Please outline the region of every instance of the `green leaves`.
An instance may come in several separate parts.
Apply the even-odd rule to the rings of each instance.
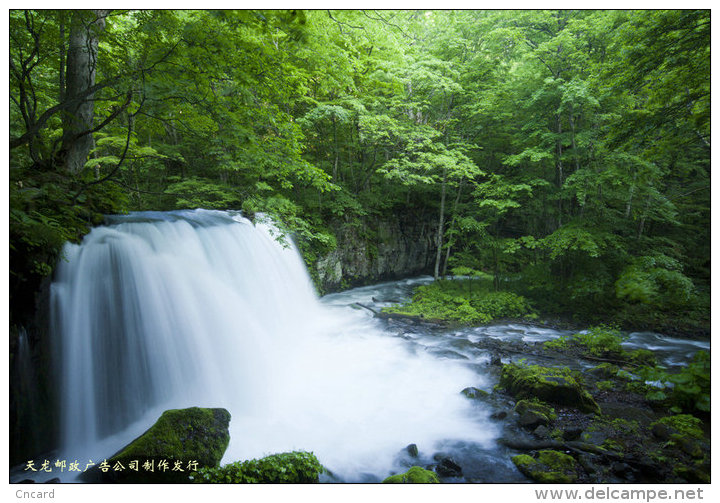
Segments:
[[[609,233],[596,229],[587,229],[575,224],[569,224],[562,227],[550,235],[542,239],[542,244],[549,252],[550,259],[553,259],[570,254],[570,252],[579,252],[594,258],[598,258],[609,249],[618,245],[616,237]]]
[[[306,483],[318,483],[319,475],[325,470],[312,452],[294,451],[286,453],[274,454],[263,458],[227,464],[221,467],[201,468],[190,477],[197,483],[289,483],[293,484]]]
[[[710,411],[710,354],[706,351],[698,351],[687,366],[674,373],[670,373],[663,369],[656,367],[642,367],[638,372],[645,381],[653,382],[660,386],[660,390],[652,388],[646,398],[658,401],[666,400],[674,412],[679,413],[684,411],[689,413]]]
[[[660,254],[653,256],[643,256],[636,259],[634,264],[625,268],[616,282],[615,287],[618,298],[625,299],[631,302],[638,302],[648,304],[660,309],[671,309],[685,305],[692,299],[695,289],[692,281],[681,272],[681,265],[674,259]]]

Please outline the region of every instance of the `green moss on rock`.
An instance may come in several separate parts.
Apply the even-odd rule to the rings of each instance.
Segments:
[[[231,415],[226,409],[218,408],[213,409],[192,407],[185,409],[174,409],[165,411],[153,426],[106,461],[110,469],[104,470],[98,465],[83,473],[84,480],[94,482],[118,482],[141,483],[187,482],[189,475],[196,463],[197,467],[212,467],[218,465],[229,443],[230,438],[228,428]],[[152,463],[153,470],[143,469],[142,465],[147,461]],[[140,466],[137,471],[130,468],[131,462],[138,462]],[[119,463],[124,469],[115,471],[114,467]]]
[[[577,479],[578,464],[572,456],[553,450],[543,450],[539,451],[536,458],[526,454],[517,455],[512,458],[513,462],[522,473],[535,481],[543,483],[574,483]]]
[[[568,369],[510,363],[503,366],[499,384],[510,393],[518,398],[535,398],[551,403],[573,407],[586,412],[600,413],[600,409],[598,405],[589,393],[583,388],[581,375]]]
[[[412,466],[407,472],[390,476],[383,480],[383,483],[439,483],[438,476],[433,472],[417,466]]]
[[[513,409],[520,414],[522,414],[527,411],[532,411],[541,414],[546,417],[549,421],[558,418],[553,407],[535,398],[519,400]]]
[[[676,415],[664,417],[657,421],[652,423],[651,427],[655,427],[655,425],[660,424],[668,427],[671,431],[671,433],[676,433],[681,435],[698,439],[702,439],[704,435],[701,428],[702,422],[700,419],[688,414],[680,414]]]
[[[461,393],[468,398],[473,399],[480,399],[489,397],[490,395],[488,392],[474,387],[467,387],[462,390]]]
[[[275,454],[258,459],[234,462],[220,467],[199,469],[192,477],[195,482],[217,483],[290,483],[294,484],[301,483],[317,483],[319,479],[319,474],[323,472],[324,468],[312,452],[294,451]]]

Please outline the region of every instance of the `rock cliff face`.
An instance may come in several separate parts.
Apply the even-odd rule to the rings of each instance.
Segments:
[[[434,243],[436,228],[431,216],[419,218],[395,218],[376,222],[373,228],[362,228],[347,226],[337,226],[335,233],[338,244],[337,248],[318,260],[314,266],[314,275],[322,292],[327,293],[355,286],[431,272],[434,262],[435,247]]]

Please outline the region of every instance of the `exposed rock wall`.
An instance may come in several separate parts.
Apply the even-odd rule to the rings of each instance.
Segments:
[[[418,218],[401,217],[378,221],[371,226],[338,226],[335,231],[338,244],[337,248],[318,260],[314,266],[314,275],[321,290],[325,293],[365,284],[431,272],[434,262],[436,224],[430,215]]]

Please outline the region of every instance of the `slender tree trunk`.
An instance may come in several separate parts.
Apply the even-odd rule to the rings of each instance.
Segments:
[[[493,245],[493,284],[495,292],[500,290],[499,267],[499,255],[498,251],[499,243],[499,235],[500,221],[499,218],[495,225],[495,241]]]
[[[96,10],[92,11],[74,11],[72,15],[67,56],[67,63],[65,97],[69,100],[93,86],[96,76],[99,35],[104,29],[108,10]],[[90,94],[86,98],[73,102],[63,111],[63,134],[61,151],[64,156],[64,168],[71,173],[78,173],[84,166],[89,152],[92,147],[92,136],[88,132],[92,127],[94,112],[94,94]]]
[[[639,223],[637,235],[637,239],[639,240],[642,236],[644,229],[647,214],[650,204],[651,197],[648,195],[642,217]]]
[[[338,173],[339,155],[338,140],[337,129],[337,125],[335,117],[332,118],[333,132],[334,153],[333,174],[333,182],[338,181]]]
[[[451,223],[448,228],[454,227],[454,223],[456,219],[457,209],[463,186],[464,179],[461,179],[456,197],[453,205],[452,214],[452,218]],[[451,246],[449,243],[446,250],[445,258],[443,264],[442,276],[445,277],[447,271],[448,263],[451,251]]]
[[[571,102],[570,109],[569,118],[569,122],[571,129],[571,145],[573,150],[573,154],[575,162],[575,172],[579,171],[580,167],[579,156],[576,144],[575,137],[576,133],[575,126],[574,113],[572,104]]]
[[[562,190],[563,180],[563,169],[561,157],[562,155],[562,137],[561,139],[562,130],[561,117],[559,113],[556,117],[557,134],[556,147],[556,174],[558,190]],[[562,199],[558,196],[558,228],[562,226],[562,213],[563,209],[562,204]]]
[[[625,218],[627,219],[630,217],[632,208],[632,202],[635,189],[635,183],[637,176],[637,171],[636,171],[633,176],[633,182],[630,188],[628,200],[626,205]]]
[[[441,190],[441,197],[439,218],[437,235],[436,240],[437,248],[434,272],[434,276],[435,280],[439,279],[439,270],[442,253],[442,247],[444,228],[443,230],[444,222],[444,217],[446,194],[447,169],[444,169]]]

